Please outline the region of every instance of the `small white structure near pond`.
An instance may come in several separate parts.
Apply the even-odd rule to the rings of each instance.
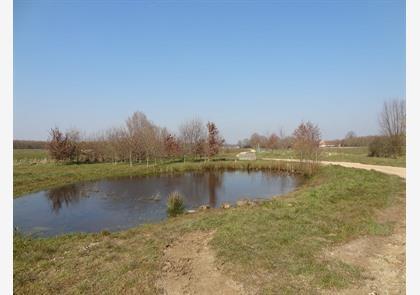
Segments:
[[[239,160],[256,160],[256,154],[255,150],[249,150],[251,151],[246,151],[238,153],[236,156],[238,159]]]

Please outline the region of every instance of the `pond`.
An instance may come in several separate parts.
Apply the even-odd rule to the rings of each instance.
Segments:
[[[225,202],[232,204],[241,199],[250,199],[267,198],[277,195],[285,194],[295,189],[301,182],[300,177],[274,172],[219,171],[221,172],[193,172],[181,174],[111,179],[74,184],[30,194],[14,199],[14,226],[20,232],[37,236],[50,236],[73,232],[98,232],[103,230],[114,231],[125,229],[144,223],[155,222],[166,218],[166,207],[167,197],[170,192],[177,191],[183,195],[187,210],[207,204],[213,207],[218,207]]]

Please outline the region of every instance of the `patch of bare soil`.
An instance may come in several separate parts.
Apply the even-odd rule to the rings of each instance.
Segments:
[[[357,239],[328,251],[326,254],[327,258],[341,260],[346,263],[360,267],[363,271],[364,281],[359,285],[339,292],[341,294],[368,294],[372,295],[387,294],[405,294],[405,256],[405,202],[401,202],[377,214],[381,222],[395,222],[394,232],[389,236],[370,236]],[[333,294],[337,294],[337,292],[332,292]]]
[[[171,295],[172,294],[220,294],[233,295],[246,293],[242,285],[227,277],[221,270],[220,266],[216,265],[215,256],[209,244],[214,232],[194,232],[186,234],[177,241],[166,248],[164,255],[164,264],[161,277],[158,281],[158,287],[165,294]]]

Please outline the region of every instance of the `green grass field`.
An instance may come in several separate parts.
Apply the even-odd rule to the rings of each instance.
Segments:
[[[13,152],[13,158],[15,162],[15,163],[24,162],[34,162],[45,159],[50,160],[50,157],[47,150],[43,149],[14,149]],[[236,154],[240,152],[241,151],[246,150],[248,149],[224,149],[220,154],[215,157],[215,159],[234,159]]]
[[[327,161],[349,162],[353,162],[366,164],[379,165],[391,166],[404,167],[406,166],[406,160],[405,156],[397,158],[368,157],[368,147],[353,147],[345,148],[341,148],[322,148],[321,153],[319,159]],[[257,154],[257,158],[297,158],[293,150],[274,150],[272,151],[263,151]]]
[[[13,152],[13,158],[15,163],[22,162],[28,162],[46,159],[49,159],[49,156],[47,150],[41,149],[14,149]]]
[[[253,207],[242,207],[225,210],[219,209],[176,217],[158,224],[139,226],[129,230],[108,234],[77,234],[60,236],[55,238],[33,239],[16,235],[14,239],[14,293],[19,294],[80,294],[84,293],[95,294],[157,294],[156,283],[163,265],[163,252],[166,246],[187,232],[200,231],[215,231],[214,237],[210,245],[215,250],[217,263],[223,266],[223,271],[248,288],[257,288],[261,294],[294,294],[321,293],[324,289],[334,293],[343,288],[356,285],[363,279],[363,270],[322,255],[325,250],[361,236],[388,235],[393,231],[393,224],[376,218],[378,211],[403,201],[405,182],[399,178],[371,171],[325,166],[303,186],[285,197],[274,199]],[[25,191],[24,184],[29,185],[31,179],[35,179],[43,185],[54,184],[57,177],[72,181],[78,177],[82,178],[91,173],[100,173],[108,164],[88,165],[89,169],[71,165],[55,167],[46,164],[26,168],[17,174],[20,192]],[[109,174],[114,173],[110,166]]]
[[[394,158],[368,157],[368,147],[348,147],[344,148],[321,148],[320,160],[333,161],[356,162],[365,164],[382,165],[402,167],[406,167],[406,158],[405,156]],[[35,149],[14,149],[14,158],[15,164],[22,163],[35,163],[45,159],[50,160],[47,150]],[[278,150],[257,152],[257,158],[273,157],[282,158],[296,158],[295,154],[293,150],[280,149]],[[230,149],[223,152],[215,158],[217,159],[228,160],[234,160],[236,154],[247,149]]]

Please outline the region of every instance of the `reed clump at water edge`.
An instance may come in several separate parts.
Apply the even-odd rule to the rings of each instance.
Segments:
[[[183,197],[179,192],[175,191],[176,192],[171,192],[168,197],[167,204],[167,212],[168,216],[173,217],[181,214],[184,213],[185,209],[184,201]]]

